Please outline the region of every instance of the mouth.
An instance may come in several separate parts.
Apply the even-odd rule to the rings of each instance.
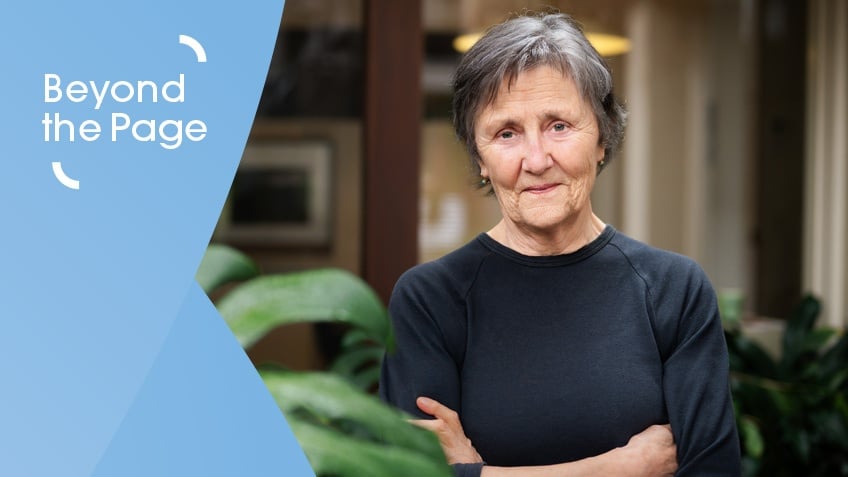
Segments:
[[[524,189],[523,191],[534,194],[543,194],[552,190],[556,188],[560,184],[554,183],[547,183],[545,184],[540,184],[531,186]]]

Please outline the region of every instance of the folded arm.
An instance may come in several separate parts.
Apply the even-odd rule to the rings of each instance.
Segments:
[[[514,467],[482,466],[481,477],[569,477],[592,476],[653,477],[674,475],[677,468],[676,449],[670,427],[666,425],[654,425],[633,436],[625,446],[614,449],[600,455],[576,461],[551,465]],[[421,411],[434,417],[434,419],[419,419],[412,422],[437,434],[449,464],[466,464],[483,463],[482,458],[464,432],[458,415],[455,411],[432,399],[420,396],[415,402]]]

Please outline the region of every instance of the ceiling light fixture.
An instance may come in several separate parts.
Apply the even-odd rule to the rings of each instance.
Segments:
[[[604,33],[592,32],[586,32],[586,37],[601,56],[608,57],[616,56],[628,53],[631,48],[631,43],[629,39],[622,36]],[[455,37],[453,41],[453,46],[456,51],[460,53],[465,53],[475,43],[482,37],[482,33],[470,33]]]

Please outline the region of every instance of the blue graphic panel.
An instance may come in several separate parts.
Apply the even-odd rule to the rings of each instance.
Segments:
[[[281,416],[220,319],[193,283],[193,276],[214,227],[245,144],[269,62],[282,11],[282,1],[218,2],[152,0],[140,3],[95,0],[80,2],[8,2],[0,8],[0,55],[4,62],[0,79],[0,205],[2,212],[0,295],[3,331],[0,335],[0,476],[130,475],[127,470],[145,459],[148,475],[232,475],[235,468],[252,470],[238,474],[313,475]],[[206,467],[196,464],[200,454],[214,456]]]
[[[144,477],[164,475],[202,476],[211,475],[245,476],[258,475],[312,475],[305,457],[294,454],[298,446],[292,437],[280,440],[280,429],[286,428],[286,423],[260,378],[254,373],[244,372],[251,364],[201,289],[195,285],[179,314],[148,376],[107,451],[93,475],[97,477]]]

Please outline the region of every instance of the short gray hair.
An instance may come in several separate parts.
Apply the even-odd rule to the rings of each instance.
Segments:
[[[574,81],[584,100],[591,104],[599,129],[599,140],[605,151],[605,166],[614,157],[623,139],[626,120],[626,111],[614,95],[611,71],[605,61],[585,37],[579,24],[568,15],[560,13],[524,14],[492,27],[463,57],[454,75],[453,122],[458,138],[464,142],[471,157],[473,170],[478,174],[480,157],[476,145],[474,131],[476,115],[483,108],[493,102],[504,80],[512,83],[521,72],[540,66],[550,66],[566,74]]]

